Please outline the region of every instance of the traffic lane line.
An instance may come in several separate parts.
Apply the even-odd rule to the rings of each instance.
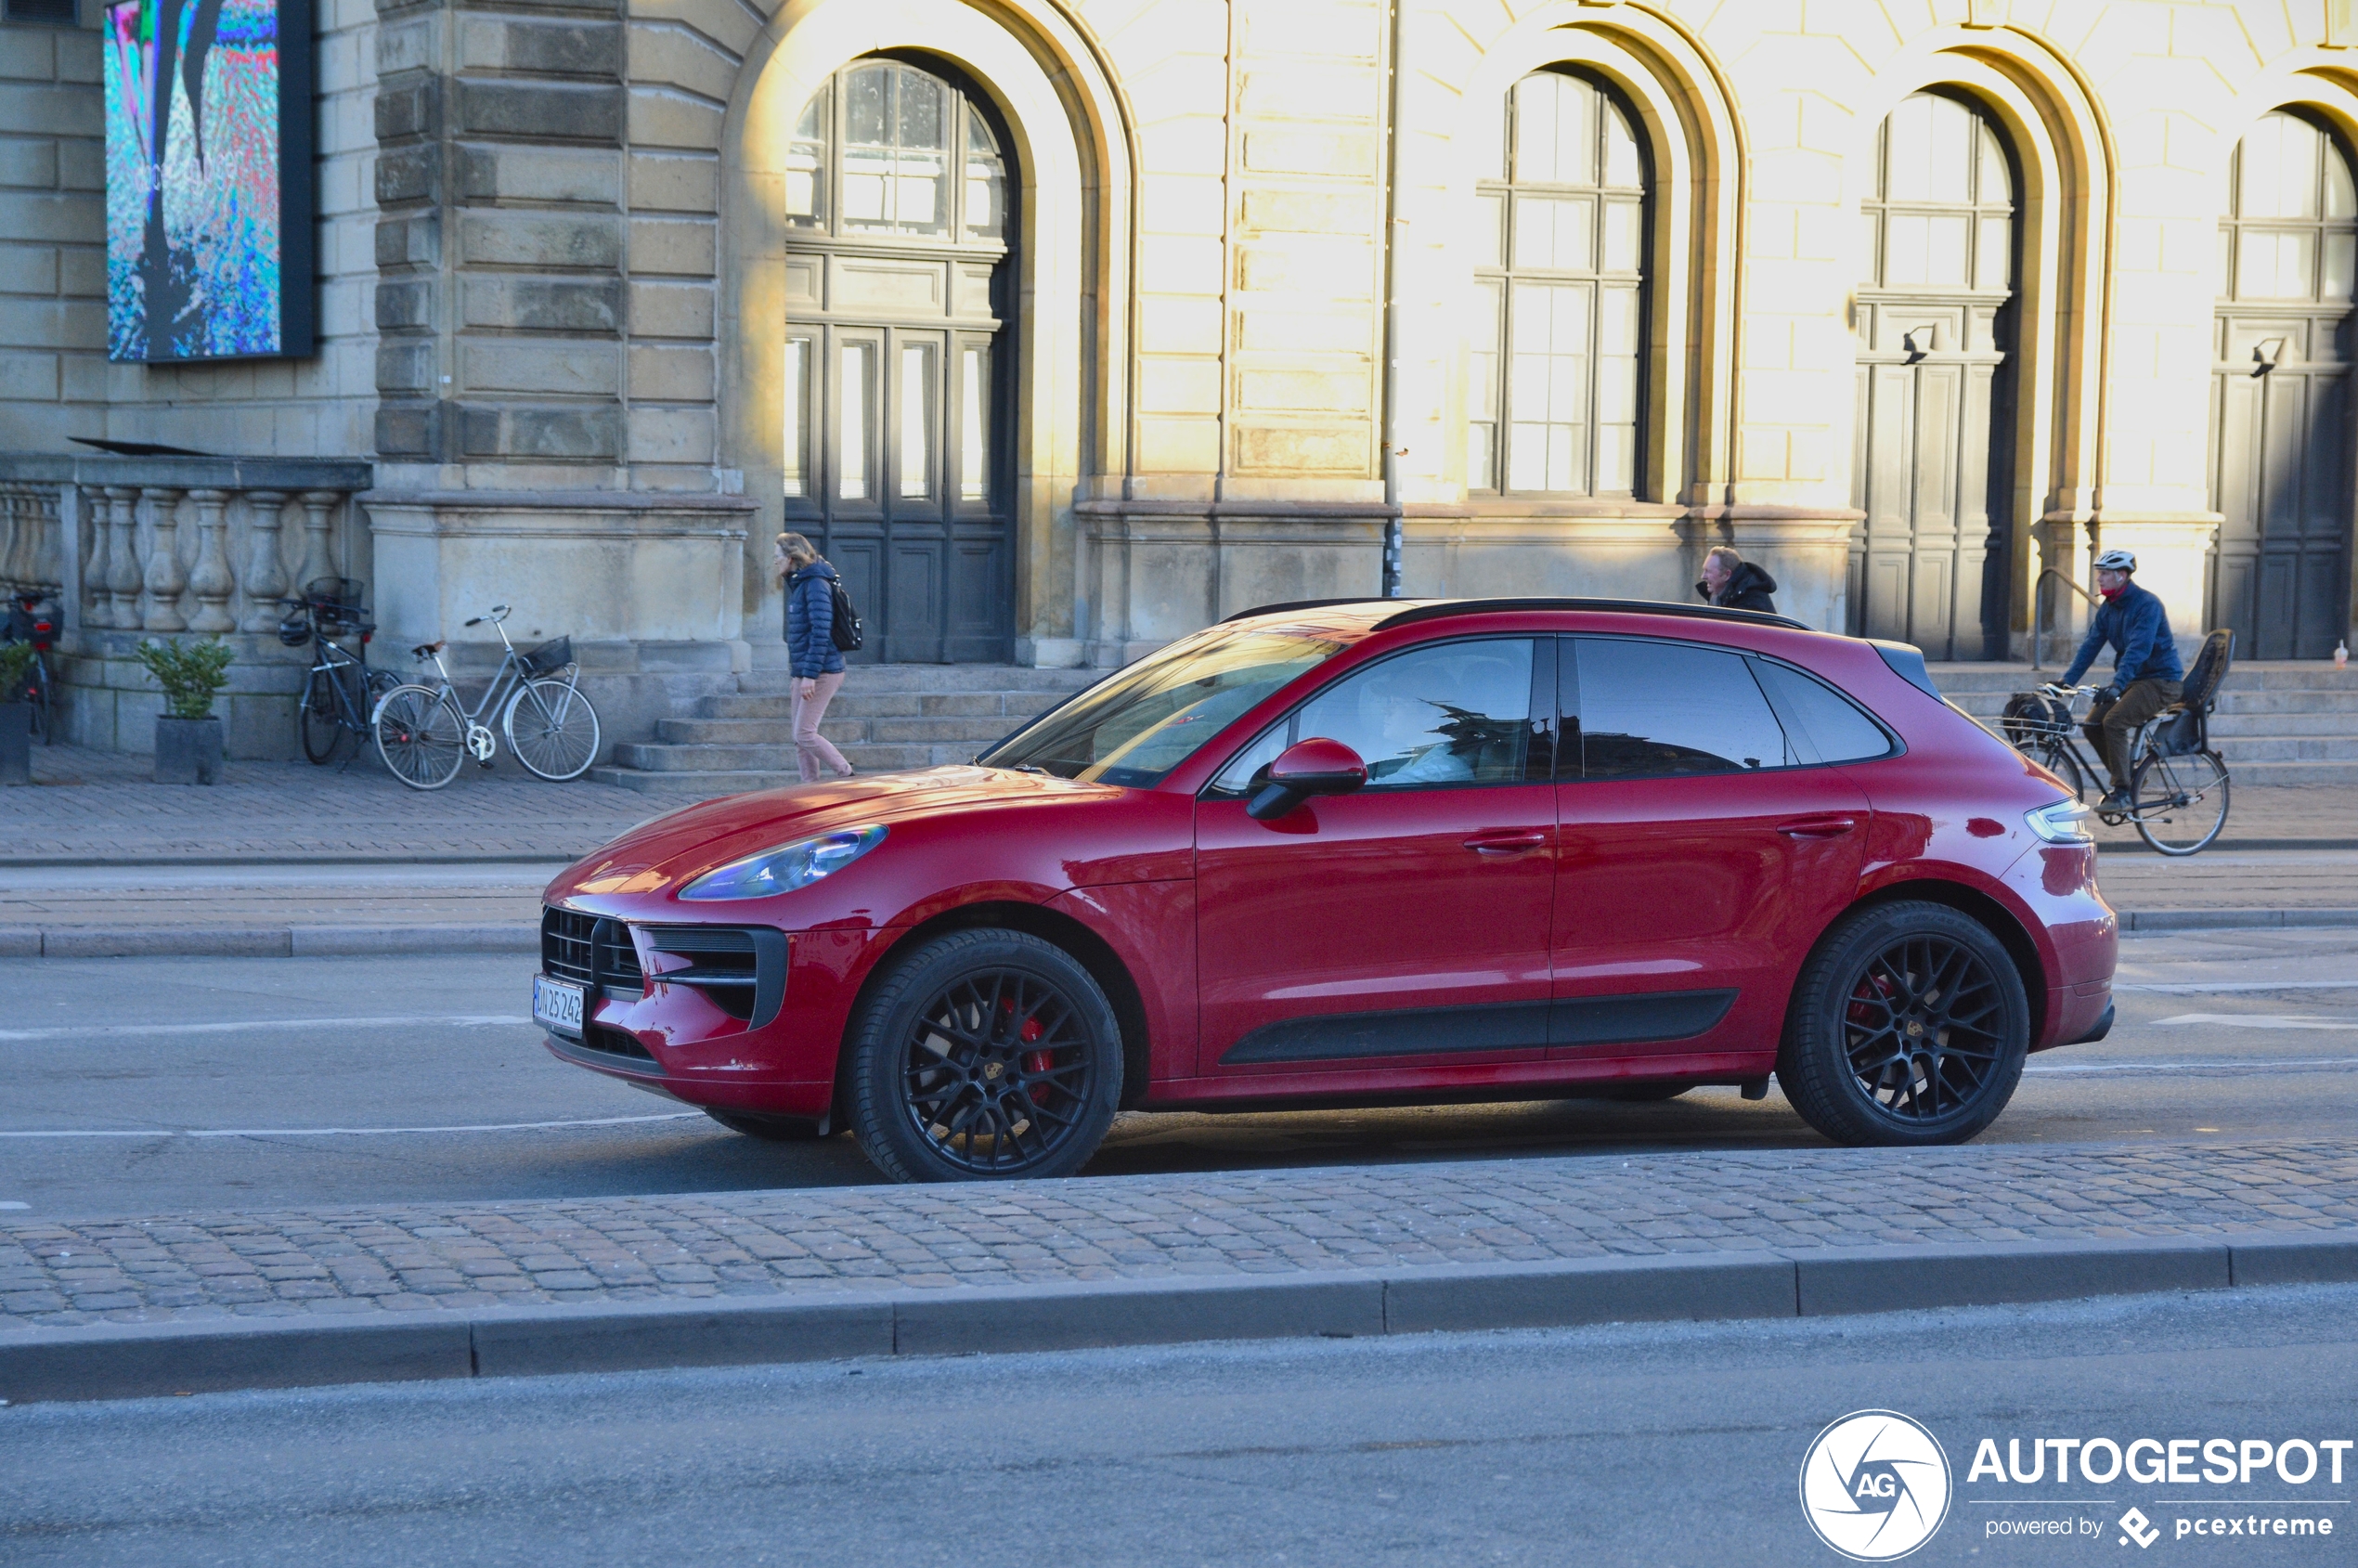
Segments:
[[[701,1110],[636,1116],[444,1126],[191,1129],[0,1130],[0,1139],[109,1139],[367,1136],[517,1132],[629,1125],[694,1120],[705,1114]]]
[[[296,1029],[417,1027],[471,1027],[532,1025],[536,1021],[527,1015],[463,1014],[460,1015],[400,1015],[351,1017],[266,1018],[175,1024],[134,1024],[75,1026],[31,1030],[0,1030],[0,1043],[27,1043],[47,1040],[99,1038],[144,1038],[161,1035],[199,1035]]]
[[[2358,1030],[2358,1017],[2334,1017],[2311,1015],[2191,1013],[2161,1018],[2138,1027],[2185,1027],[2201,1026],[2250,1029],[2346,1031]]]

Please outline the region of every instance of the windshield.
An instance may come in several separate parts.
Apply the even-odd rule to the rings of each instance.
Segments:
[[[1152,787],[1240,715],[1346,644],[1284,629],[1237,633],[1215,627],[1173,644],[1083,693],[978,758],[986,767],[1040,770],[1058,777],[1139,788]]]

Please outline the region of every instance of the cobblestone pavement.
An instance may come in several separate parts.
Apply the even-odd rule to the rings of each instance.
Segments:
[[[577,781],[558,785],[531,778],[506,758],[486,772],[469,768],[439,792],[416,792],[395,782],[371,757],[318,769],[303,762],[229,762],[223,782],[211,787],[155,784],[150,758],[62,745],[32,748],[32,788],[0,790],[0,866],[25,860],[123,862],[285,857],[340,860],[411,859],[426,856],[571,860],[671,804],[632,791]]]
[[[29,1326],[444,1308],[1209,1275],[1265,1274],[1597,1256],[1859,1245],[2243,1235],[2358,1228],[2358,1140],[2217,1146],[1722,1152],[1055,1181],[991,1186],[870,1187],[587,1200],[416,1205],[0,1226],[0,1334]]]
[[[2106,899],[2118,909],[2137,912],[2194,910],[2358,908],[2358,849],[2239,850],[2214,849],[2189,859],[2172,859],[2151,854],[2101,854],[2097,877]]]

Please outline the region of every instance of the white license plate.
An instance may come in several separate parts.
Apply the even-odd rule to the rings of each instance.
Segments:
[[[583,1030],[585,989],[577,984],[535,976],[533,991],[533,1015],[537,1022],[552,1031],[577,1039],[581,1038]]]

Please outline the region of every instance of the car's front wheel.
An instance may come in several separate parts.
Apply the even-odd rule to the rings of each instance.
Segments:
[[[1803,968],[1791,1006],[1777,1070],[1781,1088],[1804,1119],[1827,1137],[1845,1145],[1918,1146],[1963,1142],[1987,1127],[2009,1101],[2022,1072],[2031,1030],[2028,1003],[2020,976],[2002,943],[1981,924],[1946,905],[1911,901],[1888,903],[1855,913],[1835,925]]]
[[[850,1128],[872,1162],[900,1182],[1069,1176],[1088,1160],[1111,1122],[1121,1091],[1122,1054],[1119,1024],[1101,987],[1079,960],[1041,938],[1006,929],[975,929],[944,934],[897,961],[858,1010],[849,1036]]]

